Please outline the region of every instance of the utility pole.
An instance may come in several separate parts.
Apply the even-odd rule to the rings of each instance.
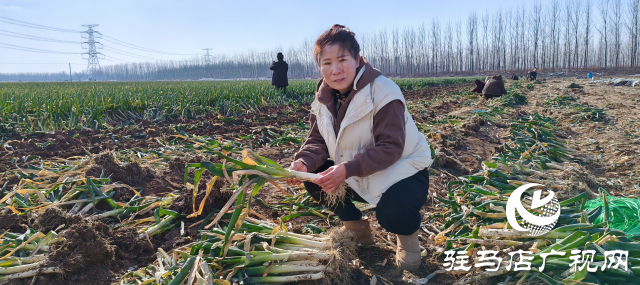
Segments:
[[[210,63],[211,65],[211,56],[209,52],[209,51],[213,49],[211,48],[203,48],[203,49],[205,52],[204,56],[205,60],[205,64],[209,65]]]
[[[71,73],[72,75],[71,70],[71,66],[69,62],[70,77],[70,82],[72,82],[72,76]]]
[[[87,39],[87,41],[82,43],[82,49],[88,49],[88,52],[82,53],[83,59],[88,59],[88,64],[87,69],[92,76],[95,81],[95,72],[100,68],[99,63],[99,59],[104,59],[104,55],[96,50],[101,48],[102,50],[103,46],[100,42],[96,42],[95,39],[103,38],[102,37],[101,33],[93,30],[93,27],[99,26],[97,24],[93,24],[89,25],[81,25],[87,27],[87,31],[82,31],[82,37]]]

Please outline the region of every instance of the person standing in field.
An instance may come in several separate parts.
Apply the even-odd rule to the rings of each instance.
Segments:
[[[288,68],[288,64],[284,61],[284,57],[282,53],[277,53],[277,61],[273,61],[272,66],[271,64],[270,70],[273,70],[272,81],[272,85],[274,85],[277,89],[282,90],[286,95],[286,87],[289,85],[287,76]]]
[[[402,269],[417,270],[421,263],[421,252],[418,237],[421,220],[420,210],[427,200],[429,187],[429,177],[428,168],[433,161],[430,148],[423,134],[419,132],[406,107],[405,99],[398,85],[384,76],[359,54],[360,48],[353,32],[341,25],[335,25],[318,37],[315,43],[315,58],[323,77],[319,81],[316,88],[315,99],[311,106],[310,123],[311,131],[289,168],[296,171],[318,173],[322,176],[311,182],[304,182],[305,188],[312,197],[338,215],[345,228],[352,232],[359,243],[366,245],[375,243],[368,220],[363,220],[361,211],[354,205],[353,200],[376,205],[376,214],[379,224],[388,231],[397,235],[396,264]],[[298,183],[294,179],[288,183]],[[343,188],[344,181],[349,186]]]
[[[535,81],[537,78],[537,71],[538,71],[537,67],[534,67],[530,74],[531,76],[531,81]]]
[[[487,99],[488,100],[492,98],[501,97],[504,93],[504,95],[508,94],[505,88],[504,82],[501,75],[495,75],[490,79],[486,82],[485,86],[482,92],[486,100]]]

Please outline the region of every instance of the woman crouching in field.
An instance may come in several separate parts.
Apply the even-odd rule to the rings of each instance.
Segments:
[[[505,96],[508,92],[505,88],[504,82],[501,75],[496,75],[492,77],[490,78],[492,79],[487,79],[485,86],[482,92],[486,100],[493,98],[501,97],[504,93]]]
[[[398,243],[396,263],[401,269],[414,270],[419,268],[421,261],[418,233],[421,222],[420,209],[427,200],[429,184],[428,168],[432,162],[430,148],[423,134],[419,132],[405,105],[405,99],[398,85],[384,76],[359,55],[360,48],[353,32],[341,25],[335,25],[320,36],[315,43],[315,57],[323,76],[317,84],[315,99],[311,106],[310,124],[311,130],[290,168],[297,171],[319,173],[322,177],[304,184],[310,195],[338,215],[345,227],[354,233],[360,244],[373,244],[374,240],[368,220],[362,220],[362,213],[352,204],[354,200],[376,205],[376,214],[380,225],[388,231],[397,234]],[[345,182],[349,185],[345,188],[340,186]]]

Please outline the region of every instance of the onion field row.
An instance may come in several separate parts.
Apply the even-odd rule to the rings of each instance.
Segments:
[[[170,82],[52,82],[30,83],[0,83],[0,133],[12,132],[27,133],[85,128],[96,128],[102,124],[119,125],[142,119],[153,121],[178,118],[189,119],[207,115],[229,116],[235,113],[251,112],[264,107],[291,104],[307,103],[312,100],[317,80],[291,80],[286,94],[275,90],[268,81],[259,81],[192,81]],[[476,78],[465,77],[459,78],[436,78],[394,79],[404,91],[419,89],[429,86],[445,85],[470,82]]]

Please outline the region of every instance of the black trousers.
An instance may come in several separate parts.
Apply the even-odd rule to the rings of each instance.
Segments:
[[[388,189],[382,196],[376,207],[376,214],[379,224],[389,232],[401,235],[410,235],[416,232],[420,228],[421,220],[420,210],[426,202],[428,197],[429,181],[428,169],[425,168],[413,175],[397,182]],[[350,221],[359,220],[363,217],[361,211],[357,209],[352,200],[366,203],[365,200],[348,186],[345,202],[328,208],[332,211],[343,221]],[[326,199],[326,192],[322,191],[320,186],[311,182],[304,182],[307,192],[317,201],[321,204],[327,206]],[[328,161],[320,167],[313,173],[319,173],[324,171],[335,164],[333,161]]]
[[[281,90],[285,95],[286,93],[286,88],[288,87],[284,86],[284,87],[275,86],[276,90]]]

